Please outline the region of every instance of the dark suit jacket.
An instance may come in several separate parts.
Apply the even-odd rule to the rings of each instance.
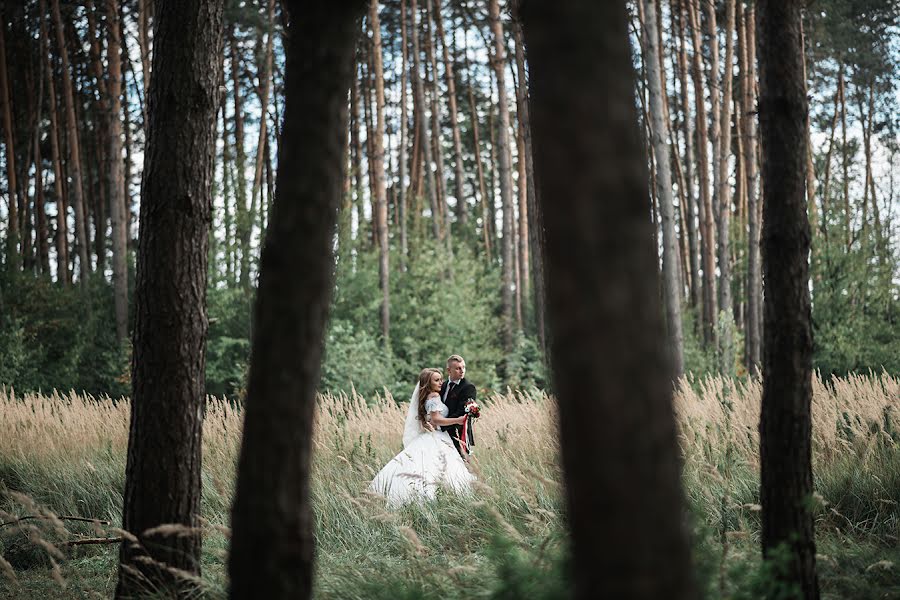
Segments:
[[[463,378],[459,383],[453,387],[447,395],[445,403],[448,408],[448,418],[460,417],[465,414],[465,405],[467,401],[476,399],[476,389],[474,385]],[[462,428],[460,425],[444,426],[441,429],[449,433],[457,450],[460,451],[458,439],[462,436]],[[472,423],[470,420],[468,431],[468,446],[474,446],[474,439]],[[441,392],[442,400],[449,384],[449,380],[442,385]]]

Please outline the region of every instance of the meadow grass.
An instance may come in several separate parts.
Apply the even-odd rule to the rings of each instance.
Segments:
[[[312,489],[317,547],[315,595],[321,598],[412,598],[445,596],[461,592],[478,598],[565,597],[568,591],[567,556],[555,400],[538,391],[499,393],[484,399],[473,466],[479,479],[473,499],[441,494],[435,501],[392,511],[364,490],[379,468],[400,450],[405,407],[388,394],[372,398],[326,394],[317,398]],[[65,546],[65,542],[88,537],[115,537],[120,520],[129,416],[128,402],[70,394],[19,395],[0,391],[0,522],[26,515],[47,516],[0,528],[0,597],[110,597],[116,578],[116,545]],[[814,382],[813,411],[816,528],[823,595],[827,598],[900,598],[900,380],[883,374]],[[712,378],[680,381],[675,396],[686,495],[693,520],[696,573],[706,598],[755,598],[766,592],[772,566],[759,560],[758,425],[761,388],[759,382]],[[226,401],[209,398],[204,429],[202,516],[204,520],[203,573],[197,596],[225,598],[229,511],[241,433],[241,412]],[[109,521],[109,525],[56,520],[54,516],[79,516]]]

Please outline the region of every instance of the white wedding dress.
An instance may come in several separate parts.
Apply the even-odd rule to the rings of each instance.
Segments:
[[[393,507],[415,500],[435,499],[438,487],[446,487],[458,493],[468,492],[475,477],[471,474],[454,446],[449,433],[438,430],[430,432],[420,426],[415,408],[418,391],[418,385],[412,397],[404,433],[404,449],[384,466],[369,485],[369,489],[384,496]],[[426,418],[430,421],[431,412],[438,411],[446,418],[448,408],[437,396],[425,401]]]

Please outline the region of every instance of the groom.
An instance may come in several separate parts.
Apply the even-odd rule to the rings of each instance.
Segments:
[[[465,415],[465,407],[468,401],[474,401],[476,397],[476,387],[465,379],[466,365],[464,360],[461,356],[454,354],[447,359],[447,370],[448,374],[447,381],[442,385],[440,394],[442,400],[449,410],[448,414],[449,418],[459,417]],[[465,461],[469,458],[461,449],[459,441],[462,435],[462,425],[443,426],[441,429],[448,432],[457,450]],[[474,440],[472,423],[470,421],[467,432],[467,444],[471,455]]]

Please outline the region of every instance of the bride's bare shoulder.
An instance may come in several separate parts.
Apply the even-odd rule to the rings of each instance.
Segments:
[[[436,397],[440,397],[440,394],[437,392],[431,392],[427,397],[427,399],[436,398]]]

